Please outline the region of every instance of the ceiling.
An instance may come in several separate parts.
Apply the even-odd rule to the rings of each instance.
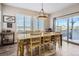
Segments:
[[[46,13],[52,13],[63,9],[74,4],[75,3],[45,3],[43,4],[44,10]],[[42,4],[40,3],[7,3],[4,5],[8,5],[16,7],[23,8],[35,11],[39,12],[41,10],[42,6]]]

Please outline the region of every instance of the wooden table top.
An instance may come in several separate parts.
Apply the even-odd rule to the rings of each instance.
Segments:
[[[58,35],[62,35],[60,33],[54,32],[48,32],[46,33],[42,32],[41,35],[33,34],[35,35],[25,34],[18,34],[17,39],[19,40],[23,40],[27,39],[40,37],[49,36]]]

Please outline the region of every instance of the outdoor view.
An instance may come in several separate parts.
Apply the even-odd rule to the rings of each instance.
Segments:
[[[43,31],[44,29],[44,20],[41,20],[31,16],[26,16],[19,14],[17,14],[16,17],[16,24],[17,32],[26,32],[24,33],[31,31],[35,31],[39,30]]]
[[[63,39],[65,40],[69,39],[67,40],[72,41],[76,43],[79,43],[79,16],[75,16],[73,17],[61,19],[56,19],[56,32],[61,32],[63,35]]]

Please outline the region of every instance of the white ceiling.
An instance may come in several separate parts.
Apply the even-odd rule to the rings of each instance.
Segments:
[[[45,3],[43,4],[44,8],[44,11],[47,13],[52,13],[63,9],[71,5],[74,5],[71,3]],[[35,11],[39,11],[38,12],[40,11],[42,7],[41,3],[7,3],[4,5],[8,5],[16,7],[23,8]]]

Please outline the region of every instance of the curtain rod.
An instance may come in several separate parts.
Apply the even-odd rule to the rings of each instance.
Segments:
[[[57,18],[62,17],[74,14],[79,13],[79,11],[75,12],[67,14],[60,16],[54,18]]]

